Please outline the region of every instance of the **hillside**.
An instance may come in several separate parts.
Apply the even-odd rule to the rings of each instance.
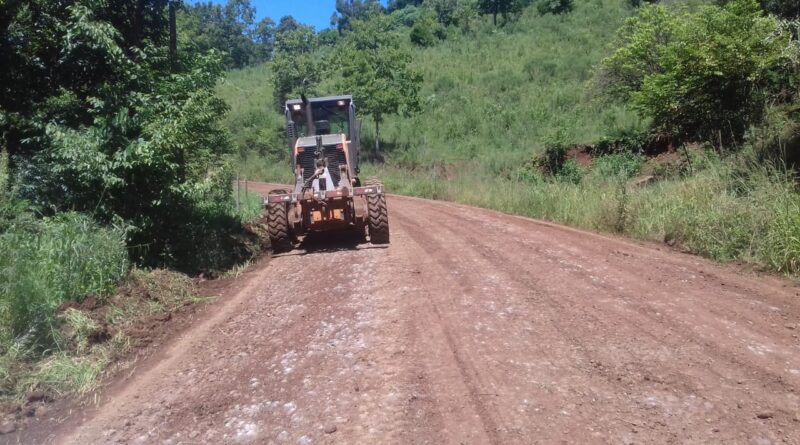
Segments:
[[[593,68],[609,51],[609,45],[616,30],[632,10],[622,0],[601,0],[583,3],[571,14],[560,16],[541,16],[529,7],[517,21],[499,29],[492,27],[488,17],[474,32],[466,35],[451,31],[449,38],[430,48],[408,47],[412,50],[414,66],[423,74],[424,82],[421,93],[423,104],[421,112],[412,117],[391,116],[383,126],[382,133],[388,165],[414,168],[444,163],[472,161],[491,167],[490,172],[516,167],[553,138],[577,142],[590,142],[612,130],[638,128],[636,115],[619,106],[608,107],[593,100],[587,82],[592,76]],[[274,112],[269,64],[229,72],[226,80],[219,88],[220,95],[233,107],[226,121],[240,148],[272,153],[273,145],[282,143],[281,117]],[[368,146],[375,132],[366,118],[362,134]],[[329,81],[322,81],[322,94],[338,93]]]
[[[641,133],[649,124],[623,105],[611,105],[598,99],[592,79],[599,61],[610,55],[617,30],[635,10],[622,0],[579,1],[571,14],[539,15],[534,7],[528,7],[517,21],[495,29],[487,17],[472,33],[464,34],[450,28],[447,39],[427,49],[406,43],[413,53],[413,64],[423,75],[422,110],[412,117],[390,116],[383,125],[381,162],[366,164],[364,174],[381,176],[392,192],[460,202],[545,219],[599,231],[623,233],[633,237],[667,243],[723,261],[744,261],[786,272],[796,272],[800,248],[794,240],[799,229],[792,216],[800,203],[791,175],[757,161],[747,149],[733,157],[695,145],[651,159],[634,151],[593,156],[580,147],[600,141],[612,141]],[[274,110],[269,64],[230,72],[218,90],[232,108],[226,121],[243,153],[238,169],[248,178],[269,181],[290,181],[283,139],[281,117]],[[547,145],[559,150],[574,146],[558,176],[548,179],[539,168]],[[374,132],[368,118],[362,131],[366,148],[371,146]],[[321,94],[340,93],[332,89],[335,81],[327,78],[319,85]],[[365,148],[366,157],[374,160],[375,153]]]

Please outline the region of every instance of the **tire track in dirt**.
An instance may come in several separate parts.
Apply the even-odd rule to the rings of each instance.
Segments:
[[[645,327],[662,325],[666,327],[676,324],[682,328],[674,333],[686,343],[692,340],[699,341],[699,345],[707,349],[707,355],[721,355],[731,357],[733,364],[742,367],[750,367],[752,372],[760,372],[763,367],[754,367],[735,358],[737,352],[733,349],[720,350],[719,345],[708,341],[703,341],[703,333],[695,332],[692,326],[681,318],[655,312],[634,298],[630,298],[628,294],[621,286],[603,282],[594,282],[593,286],[615,294],[625,299],[626,306],[633,306],[633,311],[624,307],[618,309],[616,315],[622,317],[626,313],[640,318],[642,321],[634,323],[641,331],[652,338],[661,339],[656,331],[649,330]],[[706,336],[710,331],[716,336],[724,336],[724,331],[722,327],[729,325],[723,323],[726,314],[716,309],[716,305],[702,308],[708,311],[708,318],[713,322],[717,322],[716,326],[707,328]],[[797,356],[795,351],[785,351],[778,357],[773,357],[773,364],[794,360]],[[773,328],[765,333],[756,331],[753,335],[759,336],[761,341],[777,336],[782,332]],[[778,374],[768,374],[762,376],[771,381],[779,382],[783,380]],[[741,324],[755,326],[755,316],[741,320]],[[569,271],[575,280],[582,278],[576,271]],[[548,257],[547,252],[537,252],[538,256]],[[468,234],[460,233],[457,235],[470,239]],[[636,272],[627,269],[628,274],[635,276]],[[464,219],[464,215],[450,215],[454,217]],[[737,318],[741,318],[741,314],[734,314]],[[478,221],[472,221],[479,224],[486,224]],[[734,296],[729,294],[725,296],[730,298]],[[775,355],[779,355],[777,351],[772,351]],[[618,267],[617,273],[623,272]],[[661,340],[667,342],[669,338]],[[675,342],[672,346],[679,346]],[[686,334],[691,331],[693,335]],[[795,363],[796,368],[800,363]],[[473,242],[478,242],[473,238]],[[636,271],[642,273],[645,271]]]
[[[198,325],[164,348],[161,363],[137,373],[120,391],[106,393],[72,430],[52,443],[299,444],[403,443],[407,444],[652,443],[800,443],[800,300],[797,286],[779,278],[742,273],[740,268],[717,265],[699,258],[628,241],[461,205],[389,196],[392,245],[386,248],[340,243],[315,246],[280,255],[246,275],[243,290]]]
[[[473,244],[474,250],[481,250],[495,261],[501,261],[497,251],[485,245],[501,245],[508,244],[494,239],[487,240],[485,235],[480,240],[474,233],[488,234],[494,229],[488,226],[495,221],[491,219],[470,221],[470,215],[477,213],[474,209],[463,208],[463,212],[448,213],[444,208],[436,210],[438,215],[437,221],[452,232],[454,236],[445,238],[452,239],[464,239]],[[763,384],[766,380],[766,386],[771,386],[770,381],[778,384],[771,389],[793,394],[796,384],[788,384],[774,371],[764,372],[764,364],[751,364],[735,359],[736,353],[729,350],[719,350],[712,342],[703,340],[704,333],[694,333],[694,335],[679,335],[683,341],[670,342],[668,337],[661,337],[661,343],[672,348],[679,348],[693,340],[696,346],[705,347],[707,355],[713,357],[734,357],[728,370],[736,370],[740,365],[750,369],[749,379],[755,377]],[[659,339],[658,332],[643,328],[649,324],[657,325],[667,325],[672,322],[687,329],[686,323],[678,323],[678,319],[656,319],[649,315],[647,311],[635,314],[639,320],[635,321],[620,316],[623,311],[616,310],[611,313],[607,312],[596,315],[584,314],[582,319],[573,319],[563,327],[565,332],[578,332],[586,326],[597,325],[603,326],[593,333],[618,331],[625,326],[602,324],[603,319],[610,321],[622,319],[634,328],[647,333],[650,340]],[[566,294],[549,289],[547,294],[551,297],[550,305],[556,307],[558,312],[567,314],[584,305],[586,301],[579,301]],[[504,264],[514,269],[518,280],[536,269],[534,264],[524,262],[522,254],[513,255],[506,253],[507,258]],[[786,405],[788,407],[777,415],[784,415],[782,421],[791,422],[793,409],[797,406],[796,398],[792,395],[788,404],[781,400],[765,398],[761,400],[763,406]],[[636,373],[629,369],[621,369],[606,376],[619,378]],[[581,339],[591,338],[592,331],[584,334],[570,336],[571,341],[576,344],[582,344]],[[541,285],[541,281],[531,277],[531,287],[541,289],[547,287]],[[587,353],[593,363],[603,363],[602,357]],[[624,294],[621,289],[615,289],[608,286],[596,286],[601,290],[618,292]],[[642,356],[636,360],[626,359],[626,362],[646,362]],[[568,307],[559,302],[571,300],[572,306]],[[789,353],[784,358],[797,358]],[[581,350],[589,352],[589,348],[581,346]],[[701,367],[705,363],[695,362]],[[420,215],[424,221],[427,215]],[[473,228],[483,226],[482,230]],[[715,377],[722,377],[721,372]],[[709,383],[713,384],[713,376]],[[713,436],[706,440],[714,440]],[[453,221],[447,221],[448,216]],[[572,274],[574,279],[580,279]],[[702,376],[692,376],[696,379]],[[726,376],[730,379],[730,373]],[[687,381],[685,375],[683,381]],[[757,414],[753,414],[753,420]]]

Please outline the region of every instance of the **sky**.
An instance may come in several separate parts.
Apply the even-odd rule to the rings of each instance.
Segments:
[[[330,27],[330,19],[335,9],[335,0],[250,0],[257,12],[256,21],[266,16],[270,17],[277,23],[281,17],[288,15],[294,16],[299,22],[312,25],[317,31]],[[224,4],[227,0],[213,0],[213,3]],[[191,3],[200,3],[200,0],[190,0]]]

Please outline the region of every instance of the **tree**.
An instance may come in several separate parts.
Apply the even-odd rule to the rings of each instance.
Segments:
[[[432,15],[428,12],[421,15],[412,27],[409,35],[412,43],[422,47],[429,47],[434,45],[439,40],[445,38],[445,29],[436,21]]]
[[[0,61],[4,62],[0,75],[0,143],[13,157],[13,175],[22,196],[44,216],[67,209],[86,212],[102,222],[121,221],[128,227],[129,244],[148,247],[138,259],[149,265],[175,264],[188,257],[197,258],[198,239],[188,240],[186,228],[175,225],[176,220],[189,225],[201,206],[210,201],[225,205],[230,201],[230,177],[225,168],[225,156],[232,148],[227,134],[219,124],[227,106],[213,94],[223,70],[221,54],[184,55],[174,72],[169,60],[166,0],[142,0],[129,7],[134,2],[33,0],[0,7]]]
[[[426,0],[425,5],[433,10],[436,19],[441,25],[446,27],[455,24],[455,14],[460,0]]]
[[[276,35],[279,35],[288,32],[294,31],[298,29],[301,25],[293,16],[284,16],[280,19],[275,31]]]
[[[329,28],[321,31],[317,34],[317,38],[319,46],[332,46],[336,45],[340,38],[340,34],[334,29]]]
[[[479,15],[478,0],[459,0],[456,8],[454,12],[455,23],[459,26],[464,33],[468,33],[472,31],[472,27]]]
[[[478,5],[480,11],[484,14],[491,14],[493,18],[493,24],[497,26],[497,16],[502,15],[506,21],[510,15],[518,14],[522,11],[523,5],[521,0],[479,0]]]
[[[336,11],[331,19],[331,25],[335,26],[340,33],[350,29],[352,22],[356,20],[366,20],[372,15],[381,13],[383,9],[378,0],[336,0]]]
[[[179,19],[179,38],[182,47],[180,51],[192,55],[201,54],[213,49],[226,54],[225,61],[226,66],[230,68],[240,68],[248,65],[256,59],[258,53],[264,51],[256,47],[255,27],[254,23],[255,9],[248,0],[229,0],[223,5],[219,5],[208,2],[183,6]]]
[[[322,63],[314,53],[318,46],[318,40],[312,28],[306,25],[300,25],[295,22],[289,26],[284,26],[282,30],[276,34],[275,53],[272,66],[274,74],[273,78],[275,105],[280,110],[289,96],[303,94],[311,95],[322,77]],[[281,19],[281,23],[285,25],[291,22]]]
[[[277,52],[290,53],[303,54],[312,52],[317,46],[317,38],[312,27],[306,25],[294,24],[291,26],[285,26],[279,25],[275,34],[275,41],[274,45]]]
[[[765,16],[756,0],[734,0],[722,7],[709,5],[700,8],[695,12],[668,9],[662,6],[645,6],[620,30],[619,47],[612,56],[604,60],[597,80],[610,96],[631,101],[636,110],[652,120],[654,129],[658,132],[684,141],[693,140],[709,141],[719,146],[740,141],[749,126],[760,122],[768,101],[773,79],[786,63],[784,59],[792,35],[774,16]]]
[[[136,8],[130,7],[132,2],[115,1],[105,5],[90,8],[72,1],[33,0],[25,2],[8,2],[0,6],[0,79],[0,145],[8,151],[12,167],[19,157],[29,157],[42,148],[46,139],[43,122],[52,120],[75,126],[90,125],[94,119],[86,100],[97,93],[99,88],[110,78],[118,77],[122,86],[129,79],[124,74],[126,60],[139,54],[147,47],[164,45],[166,36],[166,0],[140,1]],[[112,49],[105,53],[93,47],[95,40]]]
[[[257,23],[252,33],[252,38],[257,45],[257,57],[258,61],[271,60],[274,49],[276,34],[276,26],[274,21],[270,17],[266,17]]]
[[[403,9],[410,6],[421,6],[425,0],[391,0],[388,2],[387,11],[392,12]]]
[[[796,0],[761,0],[762,7],[768,12],[779,16],[785,18],[793,20],[800,19],[800,3]]]
[[[786,19],[793,20],[800,19],[800,3],[796,0],[759,0],[759,3],[764,10],[769,13]],[[730,0],[718,0],[715,2],[721,6],[730,2]]]
[[[351,31],[343,42],[338,59],[341,63],[341,79],[339,83],[340,90],[350,92],[354,95],[360,110],[372,117],[375,124],[375,152],[380,153],[380,124],[386,115],[401,113],[408,114],[419,110],[419,100],[418,96],[423,76],[410,67],[411,55],[400,45],[399,38],[394,34],[386,31],[390,25],[390,19],[385,16],[377,16],[368,21],[355,21]]]

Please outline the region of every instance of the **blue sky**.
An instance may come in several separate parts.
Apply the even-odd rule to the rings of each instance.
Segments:
[[[294,16],[299,22],[314,26],[317,31],[325,28],[330,27],[330,18],[335,10],[335,0],[251,0],[251,4],[257,9],[257,21],[266,16],[271,17],[276,23],[283,16],[290,15]],[[224,4],[227,0],[213,0],[213,3]],[[197,3],[207,1],[190,0],[191,3]]]

